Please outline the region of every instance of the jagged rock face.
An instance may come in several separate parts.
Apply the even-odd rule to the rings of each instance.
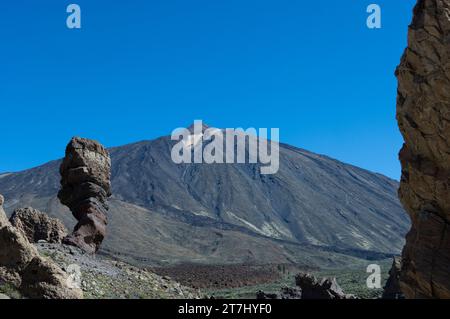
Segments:
[[[450,298],[450,230],[448,226],[450,222],[450,0],[419,0],[415,8],[413,21],[409,29],[408,45],[396,73],[398,81],[397,117],[400,129],[405,139],[405,143],[400,153],[402,168],[401,186],[399,193],[401,201],[411,217],[412,227],[407,237],[403,253],[403,261],[400,282],[401,288],[407,298]]]
[[[21,293],[30,298],[65,299],[78,299],[83,297],[81,289],[70,287],[67,274],[54,263],[39,255],[37,250],[27,239],[23,233],[11,225],[7,219],[2,206],[4,198],[0,196],[0,281],[8,282],[20,289]]]
[[[302,299],[351,299],[355,298],[351,295],[346,295],[338,284],[335,278],[330,279],[328,278],[324,278],[319,281],[314,275],[304,273],[300,273],[295,277],[296,285],[301,288]]]
[[[48,215],[30,207],[25,208],[16,209],[10,219],[10,223],[27,237],[28,241],[36,243],[41,240],[44,240],[49,243],[61,243],[63,239],[67,236],[67,230],[61,221],[57,219],[48,217]]]
[[[78,221],[73,233],[64,239],[64,244],[74,245],[88,252],[93,253],[98,250],[103,240],[106,233],[107,218],[106,214],[108,209],[107,200],[111,193],[111,185],[110,181],[111,169],[111,161],[108,151],[96,141],[80,138],[73,138],[68,145],[66,149],[66,155],[60,167],[61,181],[62,188],[58,195],[61,203],[69,207],[75,217]]]
[[[383,294],[382,297],[384,299],[404,299],[404,295],[401,291],[399,280],[401,270],[401,266],[402,262],[400,257],[394,257],[392,266],[390,271],[389,272],[389,277],[384,288]]]

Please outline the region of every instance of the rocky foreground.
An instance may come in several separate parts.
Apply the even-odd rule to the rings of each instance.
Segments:
[[[196,299],[204,297],[200,292],[191,288],[187,288],[167,277],[157,275],[150,271],[138,268],[122,262],[112,260],[102,256],[93,256],[84,252],[80,249],[76,247],[58,244],[51,244],[42,242],[34,245],[42,257],[50,260],[60,267],[68,275],[71,285],[80,287],[83,293],[84,299]],[[19,289],[10,284],[0,281],[0,298],[26,298]]]
[[[9,221],[3,210],[3,198],[0,194],[0,298],[66,299],[125,298],[129,299],[144,298],[172,299],[197,298],[202,297],[200,293],[193,289],[185,287],[167,277],[159,276],[145,269],[141,269],[98,255],[91,254],[77,247],[61,244],[66,232],[61,223],[32,208],[17,209]]]
[[[84,252],[80,249],[76,247],[63,245],[43,243],[35,244],[41,254],[50,258],[62,268],[77,277],[74,273],[71,265],[75,265],[80,267],[81,274],[79,283],[86,299],[194,299],[203,298],[203,296],[199,291],[183,286],[177,282],[168,277],[158,275],[145,269],[135,267],[128,264],[110,259],[100,255],[93,256]]]

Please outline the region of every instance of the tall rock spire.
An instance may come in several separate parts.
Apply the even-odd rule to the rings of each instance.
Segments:
[[[90,253],[95,253],[99,248],[105,236],[106,232],[107,218],[106,214],[108,209],[107,200],[111,193],[111,185],[110,181],[111,169],[111,161],[108,151],[96,141],[76,137],[71,140],[66,149],[66,155],[60,167],[62,189],[59,192],[58,197],[62,203],[70,208],[74,216],[78,221],[73,233],[64,239],[63,243],[76,246]]]
[[[407,237],[404,250],[400,280],[401,288],[407,298],[450,298],[450,116],[450,0],[419,0],[414,10],[414,17],[408,33],[408,45],[396,73],[398,80],[397,119],[405,143],[400,153],[402,168],[401,186],[399,191],[400,199],[412,219],[412,227]]]

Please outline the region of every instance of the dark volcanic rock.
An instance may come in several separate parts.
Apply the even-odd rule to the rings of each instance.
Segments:
[[[401,268],[401,258],[399,257],[394,257],[393,259],[393,263],[390,271],[389,272],[389,277],[384,288],[382,299],[404,299],[404,296],[402,292],[401,292],[399,280]]]
[[[280,292],[280,299],[301,299],[302,297],[302,291],[300,288],[284,287],[283,287]]]
[[[409,28],[408,45],[396,73],[398,80],[397,116],[399,126],[405,142],[400,154],[402,169],[401,187],[399,193],[401,201],[411,217],[412,227],[406,238],[406,244],[403,251],[400,281],[401,288],[407,298],[450,298],[450,210],[450,43],[450,0],[419,0],[415,8],[413,21]]]
[[[296,285],[301,288],[302,295],[302,299],[350,299],[355,298],[351,295],[348,295],[343,292],[341,288],[338,284],[335,278],[330,279],[328,278],[324,278],[320,281],[314,276],[310,274],[300,273],[295,277]]]
[[[346,295],[338,284],[335,278],[331,279],[325,278],[319,281],[314,275],[305,273],[300,273],[296,275],[295,280],[297,288],[285,287],[281,289],[279,293],[266,293],[263,291],[258,291],[256,295],[256,299],[354,299],[354,295]]]
[[[49,243],[62,243],[63,238],[67,236],[67,230],[61,221],[57,219],[48,217],[48,215],[30,207],[24,208],[16,209],[10,219],[11,224],[19,230],[22,231],[29,241],[36,243],[41,240],[44,240]]]
[[[97,251],[104,238],[106,232],[107,218],[106,214],[108,209],[107,200],[111,193],[110,175],[111,173],[111,162],[108,151],[96,141],[80,138],[73,138],[68,145],[66,149],[66,155],[60,167],[61,181],[62,188],[58,194],[58,197],[62,203],[70,208],[74,216],[78,221],[73,233],[64,239],[64,243],[76,246],[88,252],[93,253]]]
[[[281,299],[302,299],[302,293],[301,289],[297,288],[287,287],[282,287],[279,293],[266,293],[262,291],[258,291],[256,297],[256,299],[262,300]]]
[[[256,295],[256,299],[261,300],[266,300],[281,299],[279,294],[275,293],[266,293],[263,291],[258,291]]]

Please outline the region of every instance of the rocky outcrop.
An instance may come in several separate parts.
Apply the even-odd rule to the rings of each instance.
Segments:
[[[401,291],[399,280],[401,269],[401,258],[399,257],[394,257],[392,266],[390,271],[389,272],[389,277],[385,285],[382,297],[382,299],[404,299],[404,295]]]
[[[66,154],[60,168],[61,180],[61,184],[62,188],[57,196],[63,204],[69,207],[78,222],[72,234],[64,239],[64,243],[78,247],[89,253],[93,253],[98,250],[106,234],[107,218],[106,214],[108,209],[107,200],[111,193],[111,185],[110,181],[111,163],[110,157],[108,151],[96,141],[80,138],[73,138],[68,145],[66,149]]]
[[[11,225],[7,219],[2,206],[4,198],[0,196],[0,281],[10,283],[19,289],[22,294],[30,298],[69,299],[77,299],[82,298],[82,291],[78,288],[70,287],[67,274],[55,264],[49,260],[41,256],[33,245],[29,242],[24,234]]]
[[[302,294],[302,299],[353,299],[354,295],[346,295],[338,284],[335,278],[323,278],[319,281],[314,275],[305,273],[300,273],[295,277],[296,285],[301,288]]]
[[[157,275],[148,268],[140,268],[131,265],[103,255],[93,256],[76,247],[64,245],[44,243],[35,244],[39,251],[48,256],[63,269],[67,269],[68,272],[72,274],[73,284],[77,283],[81,285],[85,298],[90,299],[194,299],[207,298],[204,294],[195,289],[184,286],[178,282],[170,278]],[[70,267],[76,263],[76,267],[72,268]]]
[[[51,218],[48,215],[30,207],[25,208],[16,209],[10,219],[10,223],[27,237],[28,241],[35,243],[41,240],[43,240],[49,243],[62,243],[63,238],[67,236],[67,230],[61,221],[57,219]]]
[[[258,291],[256,297],[256,299],[261,300],[282,299],[302,299],[302,292],[300,288],[283,287],[280,291],[279,293],[266,293],[262,291]]]
[[[402,203],[411,217],[412,227],[406,238],[406,243],[402,255],[402,268],[400,278],[401,288],[407,298],[450,298],[450,138],[450,0],[419,0],[414,10],[414,18],[409,28],[408,45],[396,73],[398,80],[397,116],[399,126],[405,142],[400,154],[402,173],[399,195]]]
[[[282,288],[279,293],[266,293],[263,291],[258,291],[256,295],[256,299],[329,299],[327,300],[336,299],[355,299],[354,295],[345,294],[337,282],[335,278],[323,278],[320,280],[313,275],[308,273],[300,273],[295,276],[295,282],[297,287],[293,288],[289,287]]]

